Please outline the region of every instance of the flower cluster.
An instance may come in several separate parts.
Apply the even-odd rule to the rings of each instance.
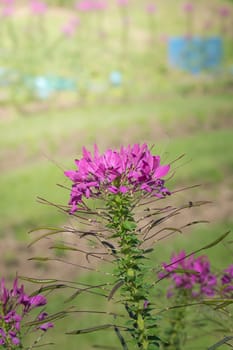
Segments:
[[[47,10],[47,4],[44,2],[37,0],[31,0],[30,4],[31,10],[32,13],[36,15],[43,15]]]
[[[225,296],[233,296],[233,265],[230,265],[226,270],[225,268],[224,273],[222,277],[221,276],[222,292]]]
[[[83,148],[83,157],[75,162],[78,169],[74,170],[65,171],[65,175],[73,181],[71,197],[69,204],[72,205],[71,214],[78,210],[83,198],[98,197],[103,193],[123,193],[140,191],[149,193],[158,197],[162,197],[170,193],[164,186],[164,182],[161,178],[167,174],[170,168],[170,165],[160,165],[160,157],[152,155],[146,144],[141,145],[135,144],[134,146],[122,147],[119,151],[110,149],[100,156],[97,146],[94,147],[94,155],[92,156],[90,152]]]
[[[184,4],[183,7],[184,12],[189,13],[191,13],[192,12],[194,8],[192,3],[190,2],[188,2]]]
[[[86,12],[98,10],[103,10],[106,8],[107,4],[105,0],[81,0],[75,4],[76,9],[81,12]]]
[[[74,36],[78,27],[80,23],[79,19],[76,17],[72,17],[74,18],[70,18],[68,22],[63,26],[61,30],[62,30],[62,32],[66,37],[70,37]]]
[[[172,296],[174,289],[182,289],[188,292],[191,297],[210,296],[214,296],[217,284],[217,278],[210,270],[210,263],[207,256],[201,256],[196,258],[192,255],[187,258],[185,251],[182,251],[176,255],[173,255],[169,264],[163,263],[162,265],[165,271],[159,274],[159,278],[168,278],[172,280],[173,284],[169,287],[168,296]]]
[[[21,342],[20,338],[21,322],[24,316],[30,312],[33,309],[40,306],[44,306],[47,302],[45,297],[39,294],[32,296],[27,295],[24,291],[24,285],[19,286],[17,278],[13,282],[13,288],[9,291],[5,286],[4,279],[1,279],[0,284],[0,345],[13,346],[18,346]],[[46,322],[37,327],[43,331],[45,331],[49,328],[53,327],[53,324],[50,322]],[[46,320],[47,313],[43,312],[38,315],[38,321]]]

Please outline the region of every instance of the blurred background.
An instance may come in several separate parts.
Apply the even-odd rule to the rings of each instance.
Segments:
[[[70,192],[56,185],[71,186],[64,176],[63,171],[74,167],[73,159],[80,157],[83,145],[91,149],[95,142],[103,152],[108,147],[147,142],[154,147],[154,152],[161,155],[163,163],[170,162],[181,155],[186,155],[174,165],[175,175],[168,185],[171,189],[200,184],[202,186],[187,192],[179,192],[176,199],[181,202],[207,200],[213,202],[192,213],[191,220],[205,220],[211,223],[190,230],[187,236],[159,243],[160,247],[157,262],[166,261],[175,247],[185,246],[191,250],[209,242],[233,227],[232,215],[233,161],[232,151],[233,139],[233,0],[196,0],[192,2],[177,0],[82,0],[78,1],[60,0],[41,1],[37,0],[0,0],[0,190],[0,228],[0,275],[7,275],[9,279],[15,276],[15,272],[36,277],[79,278],[80,272],[83,278],[89,280],[91,276],[65,266],[50,262],[46,265],[26,261],[29,257],[41,254],[41,250],[47,251],[49,245],[46,241],[27,249],[30,238],[29,231],[41,226],[58,226],[67,222],[67,218],[55,208],[37,203],[38,196],[55,203],[67,204]],[[224,242],[210,253],[217,267],[222,266],[232,260],[232,251]],[[54,330],[62,350],[67,342]],[[77,339],[69,339],[69,349],[77,349]],[[83,341],[83,349],[88,350],[93,337]],[[58,306],[63,297],[59,295],[52,307]],[[91,306],[95,302],[89,296],[88,302]],[[54,251],[55,257],[62,253]],[[69,321],[65,325],[69,330]]]

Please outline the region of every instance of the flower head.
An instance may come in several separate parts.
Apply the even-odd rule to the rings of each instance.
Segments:
[[[222,278],[221,276],[222,292],[225,296],[232,296],[233,294],[233,265],[230,265],[228,268],[223,271],[224,272]]]
[[[129,4],[129,0],[117,0],[118,5],[121,6],[127,6]]]
[[[152,155],[146,144],[141,145],[136,144],[132,146],[123,147],[119,150],[108,149],[104,154],[100,155],[96,145],[95,145],[93,157],[86,148],[83,148],[83,157],[75,161],[78,170],[71,170],[65,171],[65,175],[72,180],[73,184],[71,192],[71,196],[69,204],[72,205],[71,213],[77,211],[82,202],[83,198],[100,197],[104,194],[131,193],[138,192],[149,193],[160,198],[170,193],[164,186],[164,182],[161,178],[167,175],[170,169],[170,165],[160,165],[160,157]]]
[[[194,8],[192,3],[190,2],[188,2],[184,4],[183,7],[184,12],[189,13],[191,13],[192,12]]]
[[[32,13],[36,15],[40,15],[44,14],[47,10],[47,6],[46,3],[43,2],[39,0],[31,0],[30,4],[31,10]]]
[[[230,9],[228,7],[224,6],[222,7],[220,7],[219,10],[219,15],[223,17],[228,17],[230,14]]]
[[[210,263],[207,256],[201,256],[196,258],[192,255],[187,258],[185,251],[182,251],[176,255],[173,255],[169,264],[163,263],[162,265],[165,271],[159,274],[159,278],[168,278],[172,280],[172,285],[170,286],[168,295],[172,297],[172,290],[177,289],[182,289],[190,292],[191,297],[209,296],[213,296],[215,293],[215,288],[217,284],[217,279],[215,275],[211,273],[210,268]]]
[[[1,279],[0,284],[0,345],[7,345],[7,346],[20,344],[20,338],[21,322],[25,315],[29,313],[33,309],[40,306],[47,304],[46,298],[42,295],[38,294],[39,295],[30,296],[24,292],[24,285],[19,286],[17,277],[13,284],[13,288],[10,290],[5,287],[5,283],[4,279]],[[45,323],[45,326],[41,325],[40,329],[44,331],[53,326],[50,324]]]
[[[156,9],[156,7],[154,3],[148,3],[146,7],[146,11],[150,14],[151,14],[155,13]]]
[[[72,18],[62,27],[62,31],[65,36],[70,37],[74,36],[76,32],[77,28],[79,25],[79,19],[75,17],[76,18]]]
[[[14,11],[15,0],[2,0],[2,4],[3,6],[1,11],[1,15],[4,17],[8,17],[13,15]]]
[[[90,0],[80,0],[82,1],[78,1],[75,5],[76,9],[81,12],[88,12],[93,10],[93,2]]]

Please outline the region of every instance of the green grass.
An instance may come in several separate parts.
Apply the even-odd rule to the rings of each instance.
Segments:
[[[54,164],[49,161],[40,161],[4,173],[0,176],[1,180],[1,192],[2,200],[0,206],[0,210],[4,218],[1,223],[3,235],[9,231],[14,231],[16,236],[21,236],[24,230],[26,232],[34,227],[44,225],[53,225],[64,220],[63,216],[54,209],[39,204],[35,201],[37,196],[42,197],[56,203],[67,203],[69,195],[67,190],[61,189],[55,185],[58,184],[70,186],[69,181],[63,176],[63,171]],[[183,184],[194,184],[198,183],[211,185],[220,183],[229,178],[233,170],[232,150],[232,132],[229,130],[223,130],[201,133],[171,140],[169,144],[160,142],[156,152],[163,153],[163,162],[171,161],[185,152],[185,157],[177,163],[178,168],[174,180],[168,185],[172,188],[176,183]],[[67,157],[63,159],[58,160],[63,169],[70,168],[74,168],[73,163],[73,159]]]

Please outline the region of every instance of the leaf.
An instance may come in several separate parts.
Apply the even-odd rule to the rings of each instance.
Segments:
[[[138,314],[137,322],[138,328],[139,330],[143,331],[145,327],[144,321],[141,314]]]
[[[233,336],[228,336],[226,337],[225,337],[221,340],[210,347],[209,346],[208,350],[214,350],[218,348],[222,345],[227,343],[228,341],[233,339]]]
[[[131,231],[135,230],[137,225],[136,224],[134,221],[130,221],[126,220],[127,221],[124,221],[122,225],[124,229]]]
[[[123,281],[119,281],[113,288],[110,293],[108,297],[108,301],[112,299],[113,296],[116,292],[124,283]]]

